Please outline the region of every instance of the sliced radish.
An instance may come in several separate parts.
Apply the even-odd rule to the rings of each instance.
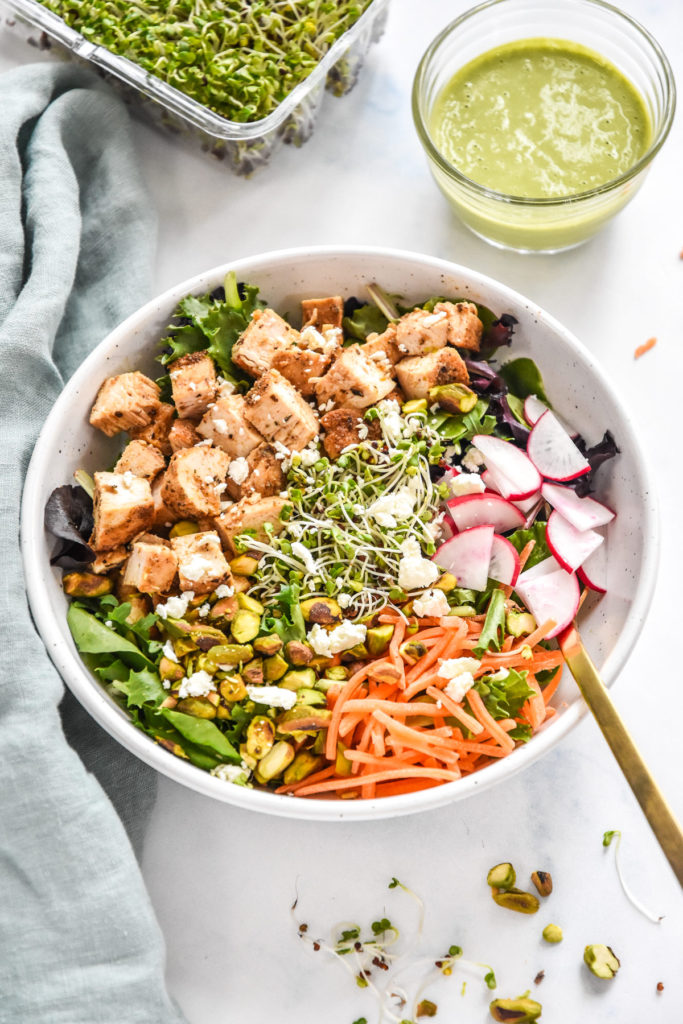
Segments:
[[[607,593],[607,548],[604,542],[593,554],[589,556],[577,571],[577,574],[583,583],[591,589],[601,594]]]
[[[491,468],[483,471],[481,475],[486,487],[500,494],[505,498],[510,499],[511,495],[515,494],[517,489],[515,485],[502,474]]]
[[[494,530],[491,525],[473,527],[458,534],[440,546],[433,557],[433,561],[445,570],[454,574],[460,587],[481,591],[486,589],[494,535]]]
[[[564,569],[571,572],[579,568],[583,563],[603,543],[603,536],[592,530],[579,531],[557,511],[553,511],[548,521],[546,533],[546,539],[551,552]]]
[[[610,508],[590,497],[579,497],[573,489],[555,484],[545,483],[542,488],[542,497],[579,531],[587,531],[607,524],[615,518],[615,514]]]
[[[498,534],[522,527],[524,523],[524,515],[513,505],[497,494],[489,493],[477,493],[449,499],[446,505],[458,531],[462,532],[478,526],[487,525],[492,526]]]
[[[523,409],[525,418],[529,424],[534,425],[543,414],[548,410],[548,406],[544,403],[535,395],[530,395],[525,399]]]
[[[490,565],[488,571],[488,577],[508,586],[514,586],[519,576],[520,570],[520,561],[519,554],[510,541],[496,533],[493,539]]]
[[[449,515],[446,514],[440,524],[439,529],[440,530],[439,537],[440,542],[443,543],[453,537],[456,533],[455,525]]]
[[[565,429],[550,410],[542,414],[532,429],[527,444],[527,451],[529,458],[537,470],[542,476],[555,481],[568,481],[587,473],[591,467]]]
[[[530,529],[544,504],[543,500],[541,499],[528,511],[524,524],[524,529]]]
[[[537,506],[541,504],[541,492],[538,492],[526,499],[512,502],[525,516]]]
[[[551,619],[555,624],[553,628],[547,635],[547,639],[555,636],[571,623],[578,609],[580,596],[580,587],[576,574],[559,570],[541,575],[534,579],[523,581],[521,575],[516,586],[516,592],[524,602],[539,626]]]
[[[518,583],[523,584],[560,570],[562,567],[552,555],[526,570],[519,576]]]
[[[491,435],[475,435],[473,442],[484,458],[488,469],[492,470],[499,485],[511,488],[504,496],[513,500],[522,500],[529,497],[540,489],[542,482],[538,471],[527,454],[510,442]]]

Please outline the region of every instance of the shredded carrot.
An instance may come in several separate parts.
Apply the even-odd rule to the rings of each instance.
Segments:
[[[657,337],[651,337],[644,343],[636,347],[633,358],[638,359],[655,347],[657,343]]]

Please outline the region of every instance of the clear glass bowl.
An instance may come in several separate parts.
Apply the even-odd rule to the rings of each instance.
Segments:
[[[413,117],[434,178],[459,217],[473,232],[494,245],[523,252],[554,252],[576,246],[591,237],[635,195],[671,127],[675,106],[675,83],[669,62],[656,40],[639,24],[623,12],[601,0],[489,0],[458,17],[435,38],[420,61],[413,85]],[[653,137],[647,152],[626,172],[599,187],[560,198],[527,198],[498,192],[471,180],[450,163],[436,146],[428,128],[431,111],[438,96],[457,70],[487,51],[517,40],[534,38],[563,39],[583,46],[607,58],[639,91],[649,112]]]

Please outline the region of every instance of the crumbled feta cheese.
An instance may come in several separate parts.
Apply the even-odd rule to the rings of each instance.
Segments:
[[[435,312],[425,317],[422,321],[422,326],[427,327],[432,326],[437,323],[443,320],[447,315],[445,311],[438,311],[440,312]]]
[[[489,677],[491,681],[502,681],[506,679],[510,674],[509,669],[505,668],[499,668],[496,672],[491,674]]]
[[[353,600],[353,595],[346,593],[339,593],[336,598],[337,602],[342,609],[348,608],[351,604]]]
[[[215,594],[218,599],[226,598],[233,596],[234,592],[234,588],[227,584],[220,584],[215,590]]]
[[[288,491],[286,490],[282,490],[284,491],[279,492],[279,497],[284,498],[288,498]]]
[[[408,591],[416,588],[427,587],[434,583],[439,575],[439,571],[435,563],[422,557],[419,543],[414,538],[408,538],[401,546],[401,552],[403,556],[399,562],[398,584],[403,590]]]
[[[272,445],[275,449],[275,458],[282,462],[282,468],[285,472],[290,468],[292,451],[279,441],[275,440]]]
[[[483,455],[475,446],[471,446],[461,461],[464,468],[466,470],[473,473],[478,472],[479,468],[483,465],[485,461]]]
[[[433,541],[437,541],[441,535],[442,527],[445,517],[445,513],[442,512],[438,515],[429,523],[425,525],[425,529]]]
[[[299,452],[300,465],[305,468],[309,468],[315,464],[320,458],[320,453],[317,444],[314,442]]]
[[[180,663],[175,653],[171,640],[169,638],[162,647],[162,652],[165,658],[177,664]]]
[[[262,686],[248,685],[246,688],[249,698],[259,704],[282,708],[288,710],[292,708],[296,702],[297,697],[294,691],[274,686]]]
[[[182,618],[185,614],[190,603],[194,598],[194,592],[187,591],[179,596],[170,597],[165,604],[158,604],[155,609],[156,613],[160,615],[164,619],[168,617],[177,618]]]
[[[195,444],[194,447],[207,446],[211,446],[213,441],[209,438],[200,441]]]
[[[201,697],[206,696],[211,692],[215,690],[215,686],[213,678],[209,673],[204,670],[200,670],[181,680],[178,692],[179,698],[192,697]]]
[[[113,626],[113,621],[108,619],[106,620],[105,621],[105,625],[110,628],[114,627]]]
[[[210,770],[211,775],[223,781],[232,783],[241,784],[247,781],[249,776],[249,768],[243,761],[240,765],[236,765],[221,763]]]
[[[367,509],[367,514],[375,520],[379,526],[391,528],[396,527],[399,521],[405,520],[413,514],[415,503],[415,495],[406,486],[396,491],[385,494],[376,499]]]
[[[221,418],[214,418],[212,422],[213,429],[219,434],[226,434],[228,430],[227,421]]]
[[[464,673],[474,673],[480,666],[480,662],[474,658],[463,657],[441,660],[437,672],[440,677],[450,680]]]
[[[316,622],[308,634],[308,641],[317,655],[327,657],[331,657],[336,654],[349,649],[366,640],[367,628],[364,624],[355,624],[349,621],[345,621],[328,633]]]
[[[198,613],[199,617],[205,618],[209,613],[211,607],[208,602],[200,606]]]
[[[249,474],[249,469],[247,459],[243,457],[232,459],[228,467],[228,475],[233,482],[240,486],[246,480]]]
[[[291,545],[292,555],[302,563],[309,574],[318,571],[318,565],[310,550],[300,541],[296,539]]]
[[[229,500],[225,500],[220,502],[220,506],[221,512],[227,511],[235,502]]]
[[[360,440],[364,440],[367,439],[369,431],[367,425],[362,422],[358,428],[358,435]]]
[[[378,403],[377,408],[380,414],[380,420],[385,434],[389,442],[395,444],[401,439],[404,426],[404,421],[400,414],[400,408],[398,402],[392,399],[385,399]]]
[[[329,411],[334,408],[335,403],[333,399],[329,399],[328,401],[319,406],[319,410],[324,413]]]
[[[448,615],[449,611],[448,601],[444,592],[437,589],[432,589],[427,591],[414,600],[413,605],[414,614],[420,617],[442,617]]]
[[[194,553],[189,560],[181,565],[181,575],[187,579],[196,582],[202,579],[208,573],[212,573],[215,567],[213,561],[198,553]]]
[[[485,491],[485,484],[481,476],[476,473],[460,473],[450,479],[450,488],[454,496],[462,496],[475,493],[481,493]]]
[[[214,491],[220,496],[227,488],[227,483],[223,482],[217,483],[214,487]]]
[[[445,694],[449,696],[457,703],[461,702],[474,683],[473,675],[469,672],[464,672],[449,681],[444,690]]]

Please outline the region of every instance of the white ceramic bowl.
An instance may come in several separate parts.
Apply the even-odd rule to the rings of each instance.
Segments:
[[[607,377],[577,339],[531,301],[479,273],[427,256],[385,249],[320,247],[313,249],[286,250],[237,261],[188,280],[145,305],[103,340],[69,381],[48,418],[35,447],[24,490],[22,514],[22,547],[29,599],[34,618],[52,660],[73,693],[105,730],[141,759],[174,780],[205,795],[246,808],[277,815],[311,819],[370,819],[416,812],[458,800],[498,783],[525,767],[560,741],[577,722],[585,709],[567,671],[555,700],[559,713],[530,742],[507,757],[466,778],[419,793],[364,801],[304,799],[251,790],[221,781],[164,750],[135,727],[85,667],[73,643],[66,622],[67,602],[60,586],[61,573],[49,567],[53,539],[44,534],[43,515],[46,500],[55,487],[70,481],[79,466],[89,471],[112,463],[122,439],[109,439],[89,426],[88,415],[100,382],[108,376],[138,368],[158,377],[157,344],[178,301],[188,293],[203,293],[217,287],[231,268],[240,279],[259,284],[263,296],[279,311],[297,313],[299,299],[310,295],[336,293],[362,296],[365,283],[374,281],[414,302],[436,294],[467,297],[500,313],[512,313],[518,321],[510,356],[529,355],[540,365],[553,406],[592,443],[601,439],[606,428],[613,432],[622,453],[600,470],[600,494],[619,514],[609,529],[609,591],[599,602],[588,602],[581,619],[582,634],[607,684],[614,682],[640,632],[652,594],[657,565],[658,527],[652,481],[636,435]]]

